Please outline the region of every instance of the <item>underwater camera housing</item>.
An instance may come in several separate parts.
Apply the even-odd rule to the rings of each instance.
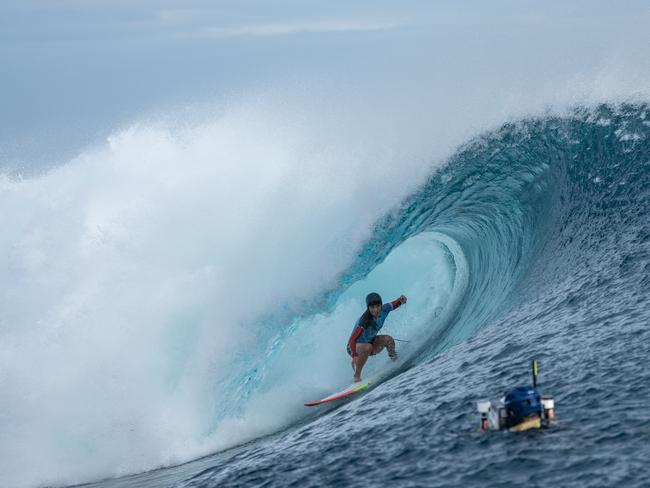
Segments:
[[[546,427],[555,422],[554,399],[550,396],[542,396],[536,388],[538,367],[537,369],[537,360],[532,360],[533,376],[533,386],[522,386],[511,389],[499,401],[489,400],[481,400],[476,403],[480,417],[480,425],[479,429],[483,431],[507,429],[514,432],[518,432],[536,428]]]

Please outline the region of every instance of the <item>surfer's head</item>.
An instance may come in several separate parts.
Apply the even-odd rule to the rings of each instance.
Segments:
[[[381,296],[377,292],[373,292],[368,294],[366,298],[366,302],[367,308],[371,313],[374,317],[378,317],[381,312],[382,303],[383,304]]]

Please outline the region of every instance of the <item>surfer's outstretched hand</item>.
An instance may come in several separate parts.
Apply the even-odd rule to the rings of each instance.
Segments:
[[[406,296],[402,294],[398,299],[402,304],[405,304],[407,302],[407,298]]]

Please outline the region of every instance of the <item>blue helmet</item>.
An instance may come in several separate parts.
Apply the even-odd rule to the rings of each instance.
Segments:
[[[517,387],[505,393],[504,405],[506,414],[506,427],[510,428],[518,424],[531,414],[537,414],[541,417],[542,411],[541,398],[539,392],[534,387]]]

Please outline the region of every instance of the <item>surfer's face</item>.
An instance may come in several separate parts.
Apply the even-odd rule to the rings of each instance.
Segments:
[[[368,307],[368,308],[370,311],[372,316],[376,318],[379,317],[381,310],[381,304],[373,304]]]

